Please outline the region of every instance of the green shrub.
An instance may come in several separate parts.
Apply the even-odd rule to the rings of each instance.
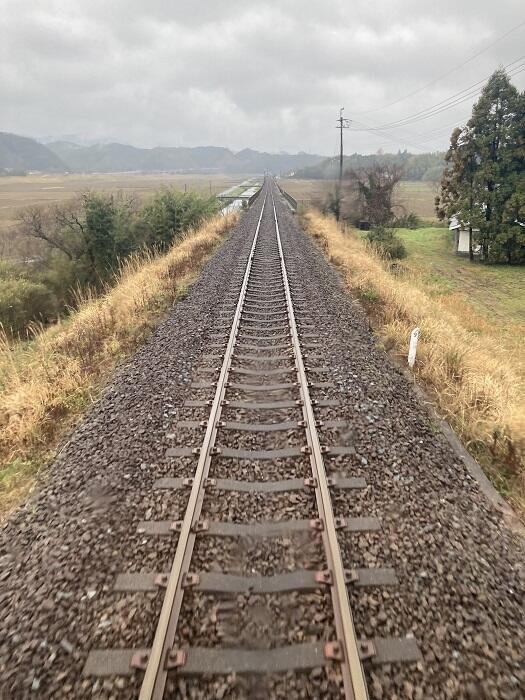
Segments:
[[[393,224],[394,228],[403,228],[410,229],[414,230],[422,227],[423,224],[421,219],[418,215],[413,212],[409,212],[394,219]]]
[[[137,226],[140,231],[143,242],[147,247],[162,250],[166,250],[189,229],[198,227],[209,217],[218,211],[219,205],[216,198],[204,198],[194,193],[183,193],[168,189],[163,189],[142,209]]]
[[[0,321],[6,332],[15,335],[24,332],[32,320],[39,320],[46,322],[56,311],[56,304],[53,294],[44,284],[31,281],[22,277],[2,277],[0,281]]]
[[[98,294],[110,284],[121,263],[139,251],[166,251],[191,228],[198,228],[205,220],[218,211],[218,201],[214,198],[204,198],[192,193],[186,194],[168,189],[162,189],[142,207],[136,199],[121,194],[86,192],[66,203],[46,208],[31,207],[23,211],[20,218],[20,233],[24,238],[37,240],[38,252],[31,265],[16,266],[0,260],[0,281],[5,281],[0,288],[0,322],[13,334],[23,332],[31,320],[46,322],[76,306],[77,300],[85,294]]]
[[[393,229],[382,227],[374,227],[368,232],[366,237],[369,243],[384,257],[390,260],[397,259],[402,259],[407,256],[407,252],[402,240],[396,236]]]

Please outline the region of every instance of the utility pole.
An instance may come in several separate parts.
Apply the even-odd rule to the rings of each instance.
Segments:
[[[340,220],[341,210],[341,204],[342,198],[341,194],[342,190],[343,168],[343,158],[344,154],[343,141],[343,129],[349,128],[350,120],[342,117],[344,106],[340,110],[340,115],[338,119],[338,124],[337,128],[340,130],[340,144],[339,167],[339,173],[338,184],[336,190],[336,217],[338,221]]]

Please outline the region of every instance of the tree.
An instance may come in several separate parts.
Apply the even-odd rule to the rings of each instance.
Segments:
[[[473,227],[478,223],[473,221],[476,213],[474,207],[474,182],[477,165],[476,155],[467,129],[455,128],[452,134],[450,146],[445,156],[446,166],[442,177],[440,194],[436,198],[436,209],[440,219],[449,218],[455,216],[465,225],[469,226],[469,257],[473,261]]]
[[[30,207],[21,212],[19,219],[20,229],[20,233],[24,236],[44,242],[51,248],[59,250],[70,260],[73,260],[74,254],[70,247],[65,235],[60,226],[56,226],[56,213],[57,209],[52,210],[35,207]]]
[[[486,254],[497,260],[501,251],[505,249],[507,261],[512,262],[512,256],[506,235],[508,228],[504,221],[504,213],[507,200],[513,195],[519,175],[520,160],[518,139],[519,135],[518,121],[524,126],[523,115],[519,116],[520,107],[523,100],[503,70],[498,70],[490,78],[473,110],[472,116],[468,123],[469,137],[475,149],[478,165],[475,175],[475,204],[479,210],[480,230],[487,247]]]
[[[125,257],[134,249],[143,243],[132,238],[132,223],[135,207],[135,200],[117,195],[87,192],[69,202],[46,209],[34,207],[22,212],[20,219],[22,235],[34,238],[47,244],[47,259],[53,265],[58,262],[60,267],[64,267],[60,260],[60,256],[65,256],[69,264],[68,269],[74,269],[74,277],[81,286],[90,285],[99,286],[112,272],[121,258]]]
[[[95,293],[103,289],[123,260],[135,251],[146,248],[157,251],[166,249],[192,227],[196,227],[219,208],[215,198],[202,198],[195,194],[184,194],[169,190],[161,190],[144,206],[139,206],[135,198],[119,194],[87,192],[66,203],[46,208],[33,207],[21,213],[19,232],[22,240],[31,242],[31,275],[33,281],[43,284],[53,299],[52,315],[73,304],[80,290],[88,288]],[[34,317],[45,318],[34,299],[41,290],[19,284],[20,296],[28,300],[24,308],[35,307]]]
[[[197,226],[208,217],[217,211],[218,205],[216,198],[205,199],[194,193],[183,193],[168,189],[163,189],[155,195],[153,199],[143,209],[139,226],[146,245],[161,250],[165,250],[189,228]]]
[[[525,260],[522,228],[516,223],[517,215],[521,209],[521,197],[525,189],[525,97],[513,86],[504,70],[497,70],[490,78],[473,110],[471,118],[464,129],[456,129],[452,134],[450,147],[446,157],[447,166],[442,179],[440,195],[436,203],[438,213],[441,217],[457,215],[461,222],[480,229],[477,237],[485,260],[515,262]]]
[[[360,203],[360,217],[370,222],[372,226],[386,226],[394,217],[392,200],[394,188],[401,179],[403,170],[400,166],[393,164],[376,164],[368,168],[362,168],[358,170],[352,170],[347,173],[352,188],[356,190]]]

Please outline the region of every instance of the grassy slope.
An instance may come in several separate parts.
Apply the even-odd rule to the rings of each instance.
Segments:
[[[434,395],[442,412],[462,438],[464,443],[483,465],[495,484],[521,511],[525,513],[525,359],[523,313],[519,307],[525,273],[524,268],[488,267],[477,264],[470,267],[468,262],[447,252],[447,231],[443,229],[425,229],[399,232],[407,244],[409,256],[392,274],[389,265],[376,256],[355,230],[341,231],[334,220],[310,211],[304,218],[306,228],[319,242],[330,260],[340,267],[347,283],[363,300],[377,321],[382,342],[405,363],[410,332],[416,325],[421,328],[415,372]]]
[[[453,255],[451,233],[445,228],[424,228],[412,231],[400,229],[398,233],[405,243],[409,256],[405,264],[413,271],[422,275],[424,283],[442,293],[461,293],[464,297],[478,312],[497,322],[525,323],[525,269],[519,266],[513,267],[502,265],[484,265],[478,262],[472,263],[465,257]]]
[[[58,441],[97,396],[119,362],[130,356],[162,319],[167,309],[184,291],[188,283],[200,270],[207,259],[237,220],[235,213],[225,216],[218,215],[196,231],[191,231],[165,255],[136,257],[127,261],[115,285],[99,298],[85,300],[68,320],[37,333],[31,342],[10,344],[5,337],[0,344],[0,452],[3,465],[0,469],[0,515],[5,514],[28,493],[40,468],[52,458]]]

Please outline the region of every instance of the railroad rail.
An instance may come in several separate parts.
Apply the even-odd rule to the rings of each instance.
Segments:
[[[221,325],[192,387],[199,397],[186,399],[185,407],[194,417],[178,421],[173,438],[184,444],[169,447],[165,453],[175,474],[156,481],[155,488],[172,491],[189,490],[183,520],[140,522],[139,532],[152,537],[177,537],[177,545],[169,572],[121,573],[115,583],[115,591],[165,591],[152,645],[145,649],[97,649],[90,651],[84,671],[85,675],[106,676],[144,672],[139,700],[159,700],[165,697],[169,677],[206,678],[231,674],[277,676],[284,673],[307,674],[320,667],[331,669],[331,695],[357,700],[368,699],[365,664],[419,661],[420,653],[414,638],[361,639],[356,632],[347,590],[354,586],[396,585],[395,571],[381,568],[345,569],[339,543],[341,535],[381,529],[378,519],[371,517],[335,517],[331,496],[333,489],[365,489],[366,480],[336,471],[353,452],[353,447],[337,443],[345,424],[322,414],[337,415],[337,400],[324,397],[332,382],[318,380],[331,370],[317,363],[322,360],[322,345],[305,307],[300,280],[289,273],[279,225],[281,203],[275,181],[267,177],[255,207],[259,209],[249,256],[232,275],[232,295],[225,299]],[[282,632],[268,639],[243,640],[242,629],[234,629],[225,645],[214,639],[193,643],[191,617],[196,613],[188,597],[195,595],[212,596],[231,615],[242,598],[250,618],[250,598],[283,597],[292,594],[301,601],[300,617],[318,616],[324,624],[288,643]],[[245,541],[257,551],[258,542],[284,543],[294,567],[263,566],[264,562],[223,570],[223,543]],[[301,543],[308,539],[321,566],[302,565]],[[199,543],[208,538],[215,543],[196,554]],[[252,569],[260,564],[270,574],[260,575]],[[204,420],[196,420],[199,411],[208,413]]]

